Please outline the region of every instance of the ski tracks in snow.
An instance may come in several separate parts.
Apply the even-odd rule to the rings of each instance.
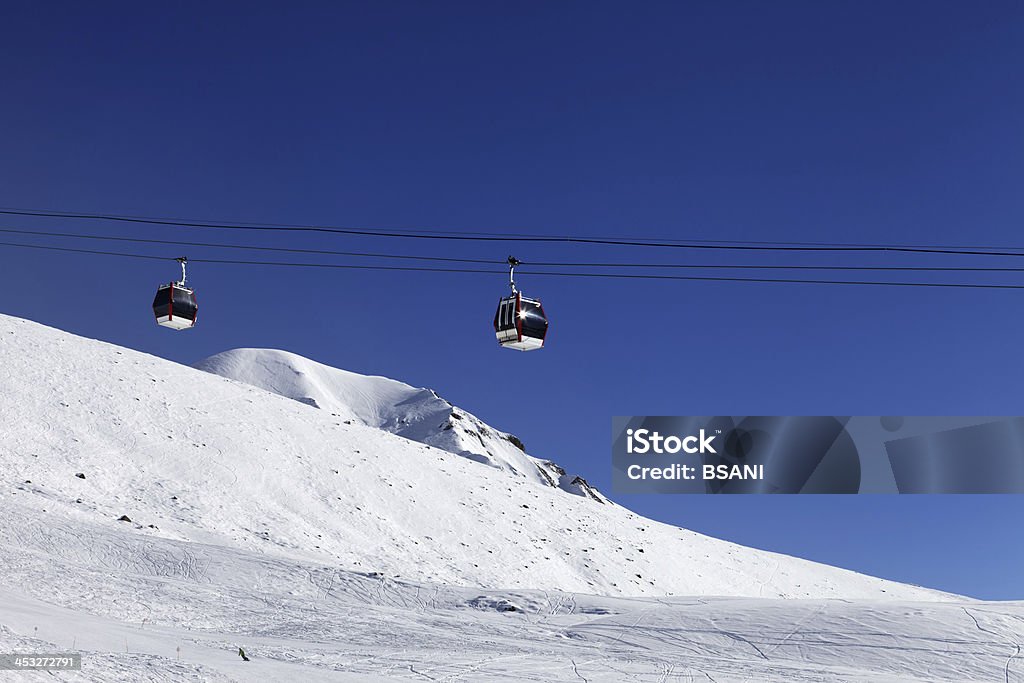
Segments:
[[[1004,641],[1014,649],[1008,657],[1004,666],[1004,683],[1012,683],[1010,678],[1012,661],[1020,656],[1022,648],[1020,643],[1014,640]],[[1005,634],[990,629],[982,625],[976,615],[963,606],[963,611],[969,616],[978,630],[1001,639],[1005,638]],[[1013,618],[1021,620],[1018,616]],[[1021,680],[1018,676],[1016,680]]]

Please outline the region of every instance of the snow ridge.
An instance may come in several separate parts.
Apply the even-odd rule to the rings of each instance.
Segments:
[[[402,437],[447,451],[530,480],[603,503],[610,501],[580,476],[568,473],[554,462],[528,455],[521,441],[515,435],[494,429],[472,414],[454,406],[431,389],[419,388],[385,377],[363,375],[328,366],[287,351],[245,348],[222,352],[194,364],[195,368],[257,387],[323,410],[349,421],[385,430]]]

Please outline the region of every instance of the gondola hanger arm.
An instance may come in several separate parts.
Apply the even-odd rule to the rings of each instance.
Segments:
[[[507,261],[509,265],[510,288],[513,294],[517,294],[517,290],[514,281],[514,268],[521,263],[518,259],[510,255]]]
[[[186,285],[186,271],[187,257],[182,256],[175,259],[180,265],[182,274],[180,282],[178,283],[183,289]]]

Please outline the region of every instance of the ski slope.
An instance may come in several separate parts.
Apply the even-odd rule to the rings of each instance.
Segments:
[[[618,598],[535,589],[497,590],[418,583],[225,547],[166,540],[32,515],[31,510],[16,506],[5,510],[31,522],[2,538],[4,583],[0,590],[0,651],[80,651],[86,668],[78,675],[61,674],[66,680],[249,681],[493,680],[622,682],[627,681],[891,682],[926,681],[1009,683],[1023,681],[1024,604],[964,601],[815,600],[702,597]],[[241,646],[251,659],[245,663],[236,654]]]
[[[534,461],[472,458],[445,441],[430,445],[446,409],[420,392],[403,424],[400,406],[414,389],[380,378],[349,377],[343,386],[261,388],[26,321],[0,315],[0,578],[0,652],[80,651],[86,668],[58,675],[61,680],[346,681],[350,680],[825,681],[1023,681],[1024,604],[980,602],[740,546],[645,519],[617,505],[566,492],[529,474]],[[303,368],[299,357],[286,357],[286,367],[316,378],[342,371]],[[38,680],[38,674],[11,674],[11,680]],[[365,388],[359,400],[351,398],[354,385]]]

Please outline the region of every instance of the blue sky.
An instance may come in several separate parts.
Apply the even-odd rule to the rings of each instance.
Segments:
[[[1013,2],[818,3],[796,2],[324,3],[7,3],[0,12],[0,205],[270,222],[672,238],[1021,245],[1024,91],[1020,87],[1024,8]],[[426,385],[609,490],[611,415],[624,414],[1022,414],[1021,295],[1017,292],[712,283],[633,282],[521,277],[522,290],[543,299],[552,324],[548,349],[528,355],[499,350],[489,329],[494,307],[506,286],[502,276],[298,270],[197,264],[192,273],[201,308],[199,328],[182,335],[156,328],[148,311],[154,288],[174,275],[174,264],[2,248],[6,294],[0,310],[187,363],[238,346],[283,348],[344,368]],[[717,536],[884,576],[983,597],[1024,599],[1019,497],[690,497],[650,495],[620,499],[642,514]],[[0,226],[341,250],[532,260],[633,260],[850,264],[851,256],[696,254],[545,245],[437,244],[335,236],[213,234],[209,231],[3,217]],[[856,263],[945,265],[950,259],[887,255]],[[191,258],[240,256],[214,250],[189,249]],[[181,248],[125,248],[176,257]],[[96,244],[40,239],[40,243],[92,247]]]

